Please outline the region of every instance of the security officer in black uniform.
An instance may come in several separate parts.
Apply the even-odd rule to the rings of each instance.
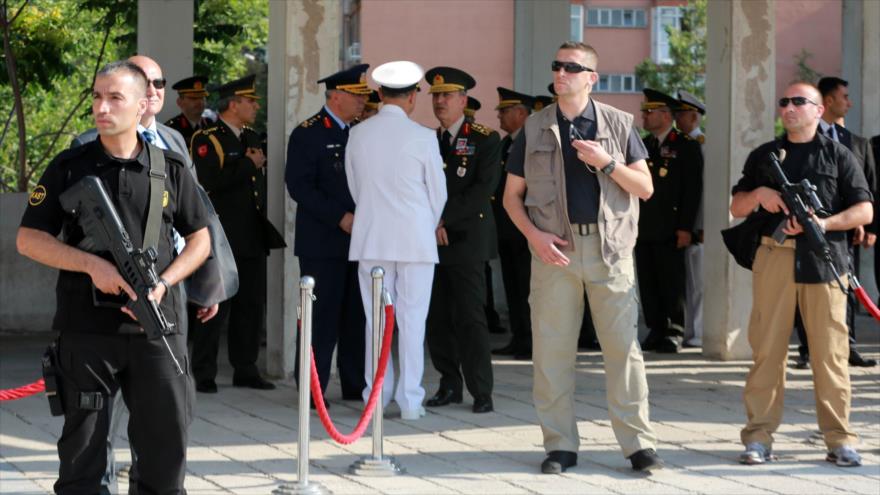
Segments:
[[[640,200],[639,230],[635,253],[642,307],[650,333],[642,344],[643,349],[666,353],[677,353],[680,349],[684,332],[685,294],[685,268],[684,249],[693,242],[692,235],[702,194],[703,159],[699,144],[674,128],[672,110],[679,104],[675,98],[651,89],[644,89],[645,101],[642,105],[644,128],[652,134],[643,139],[649,154],[648,164],[654,187],[654,193],[647,201]]]
[[[265,216],[265,159],[259,134],[246,126],[255,121],[259,105],[255,87],[255,74],[228,83],[218,88],[220,116],[215,126],[195,133],[191,142],[191,154],[201,182],[210,197],[219,216],[233,252],[239,275],[239,289],[236,295],[221,303],[217,317],[204,323],[195,322],[191,332],[193,343],[193,369],[197,391],[205,393],[216,393],[217,356],[221,331],[228,329],[228,356],[234,369],[233,386],[269,390],[275,388],[274,384],[262,378],[256,364],[265,323],[266,285],[266,260],[270,249],[285,247],[283,238]]]
[[[128,429],[131,442],[137,444],[138,493],[184,493],[187,435],[193,397],[190,375],[178,375],[174,358],[185,365],[186,341],[180,332],[166,336],[170,350],[161,339],[149,339],[133,318],[107,299],[120,295],[119,304],[136,295],[119,272],[110,253],[81,251],[85,235],[77,220],[63,211],[58,197],[85,176],[97,176],[103,183],[134,246],[142,246],[150,200],[150,160],[146,142],[137,134],[137,124],[146,107],[147,75],[134,63],[125,61],[110,63],[99,71],[94,81],[93,113],[100,138],[59,154],[48,167],[30,197],[17,237],[18,252],[39,262],[61,270],[56,287],[57,307],[53,328],[60,331],[58,344],[59,393],[64,406],[65,421],[58,444],[59,476],[54,488],[58,494],[107,493],[100,485],[107,461],[106,448],[110,415],[106,401],[120,389],[131,412]],[[198,195],[194,178],[185,168],[183,156],[164,150],[165,176],[155,270],[161,279],[151,293],[175,330],[187,315],[178,311],[183,296],[177,284],[196,269],[209,255],[208,213]],[[175,256],[172,228],[186,239],[186,247]]]
[[[512,222],[502,204],[503,194],[506,183],[507,174],[504,168],[513,142],[537,102],[533,97],[502,87],[497,87],[499,102],[495,108],[498,113],[499,125],[507,134],[501,141],[500,179],[491,199],[498,240],[498,250],[508,309],[512,338],[506,346],[492,351],[493,354],[506,355],[513,355],[515,359],[530,359],[532,351],[530,312],[528,303],[531,256],[526,238]],[[491,285],[491,279],[486,281]]]
[[[367,64],[361,64],[319,80],[326,88],[326,103],[318,113],[298,125],[292,132],[289,140],[285,176],[288,192],[297,205],[294,254],[299,257],[300,273],[316,278],[312,343],[321,388],[326,394],[334,349],[338,346],[337,362],[343,400],[362,400],[362,392],[365,387],[365,319],[358,281],[357,263],[348,261],[351,232],[355,211],[355,205],[348,187],[344,164],[350,124],[361,114],[370,91],[366,84]]]
[[[178,131],[183,136],[187,147],[191,149],[191,143],[192,137],[196,131],[209,128],[213,126],[215,122],[202,116],[206,105],[206,98],[209,93],[207,89],[207,78],[203,76],[193,76],[177,82],[171,87],[178,92],[177,105],[183,112],[165,122],[166,125]]]
[[[429,351],[434,365],[441,375],[439,390],[426,403],[429,408],[462,402],[462,375],[469,391],[474,398],[473,413],[483,413],[493,411],[492,397],[493,376],[484,303],[486,298],[485,262],[497,255],[497,241],[490,199],[499,180],[501,147],[499,134],[486,126],[465,120],[466,92],[475,86],[475,80],[462,70],[447,67],[436,67],[426,72],[426,79],[431,86],[434,113],[441,125],[437,130],[441,154],[444,160],[448,198],[437,232],[439,263],[435,272],[426,332]]]

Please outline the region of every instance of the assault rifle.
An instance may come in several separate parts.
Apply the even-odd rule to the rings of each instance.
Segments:
[[[829,216],[816,193],[816,187],[806,177],[797,183],[790,183],[781,166],[781,161],[785,160],[786,152],[782,148],[778,156],[774,153],[770,152],[770,175],[781,191],[782,198],[789,212],[789,217],[794,217],[802,227],[805,240],[810,251],[823,260],[830,268],[840,289],[846,294],[847,292],[841,282],[839,273],[834,263],[830,246],[826,239],[822,230],[813,220],[812,213],[823,216]],[[772,236],[780,245],[785,239],[787,235],[783,232],[788,220],[786,216],[775,230]]]
[[[133,312],[149,339],[161,338],[173,361],[179,375],[183,375],[183,370],[170,347],[165,336],[170,333],[175,325],[167,320],[157,302],[147,297],[150,292],[160,281],[155,269],[155,264],[158,258],[155,248],[150,246],[145,249],[135,249],[117,211],[101,181],[96,176],[86,176],[60,195],[59,199],[63,209],[76,217],[88,240],[87,244],[82,246],[91,252],[110,251],[121,275],[133,289],[137,296],[136,301],[129,300],[125,306]]]

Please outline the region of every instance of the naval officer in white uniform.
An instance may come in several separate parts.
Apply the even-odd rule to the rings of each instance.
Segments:
[[[377,115],[352,128],[346,151],[345,166],[348,185],[356,206],[348,260],[359,262],[359,279],[365,314],[372,315],[372,267],[381,266],[385,272],[384,283],[394,302],[398,334],[400,376],[395,390],[394,364],[389,360],[383,388],[383,404],[388,405],[393,394],[404,420],[415,420],[426,414],[422,404],[425,394],[423,386],[425,324],[429,306],[435,264],[439,261],[435,234],[447,197],[443,163],[434,131],[409,119],[408,115],[414,110],[419,81],[423,76],[423,69],[413,62],[397,61],[384,64],[374,70],[371,77],[378,85],[383,104]],[[367,384],[362,396],[366,402],[372,388],[372,320],[367,317],[365,377]]]

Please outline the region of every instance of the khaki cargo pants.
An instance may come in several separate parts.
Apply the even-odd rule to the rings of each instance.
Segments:
[[[828,449],[857,443],[858,436],[849,427],[851,393],[848,360],[849,347],[846,320],[846,297],[834,283],[797,284],[794,280],[795,252],[793,239],[781,245],[769,238],[763,237],[753,264],[753,307],[749,324],[748,337],[753,353],[754,363],[748,375],[743,395],[748,422],[741,432],[742,444],[756,442],[772,447],[772,436],[782,421],[786,365],[790,336],[793,328],[796,302],[800,309],[810,348],[810,362],[813,375],[818,423]]]
[[[576,232],[574,236],[575,251],[567,254],[571,263],[565,267],[546,265],[533,255],[531,267],[531,287],[529,299],[532,315],[534,375],[533,398],[543,433],[545,451],[561,450],[577,452],[579,444],[574,402],[577,344],[584,310],[583,293],[587,292],[598,339],[603,352],[608,408],[613,430],[625,457],[639,450],[655,447],[656,438],[649,422],[648,390],[642,353],[637,340],[637,301],[632,257],[624,258],[609,268],[601,258],[599,233],[582,236]]]

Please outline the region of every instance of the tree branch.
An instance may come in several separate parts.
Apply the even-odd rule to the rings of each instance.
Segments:
[[[12,18],[7,21],[7,23],[11,25],[13,23],[14,23],[18,16],[19,16],[30,1],[31,0],[25,0],[24,2],[19,8]],[[4,1],[4,5],[8,2]],[[4,11],[6,10],[5,8]]]
[[[90,94],[90,90],[85,90],[75,106],[68,114],[59,129],[56,131],[55,136],[50,144],[46,149],[41,157],[27,175],[28,181],[35,171],[39,169],[42,165],[50,156],[58,140],[63,133],[67,125],[85,101]],[[106,48],[110,34],[111,28],[108,24],[105,30],[103,41],[97,58],[89,88],[93,87],[97,72],[100,68],[101,64]]]
[[[18,166],[19,172],[18,189],[23,192],[27,190],[27,175],[26,144],[26,124],[23,109],[23,104],[21,92],[19,85],[15,57],[11,46],[10,23],[7,16],[8,8],[8,0],[4,0],[2,11],[2,17],[3,43],[4,54],[6,58],[6,66],[9,80],[12,88],[18,126],[18,139],[19,143],[18,156]]]

